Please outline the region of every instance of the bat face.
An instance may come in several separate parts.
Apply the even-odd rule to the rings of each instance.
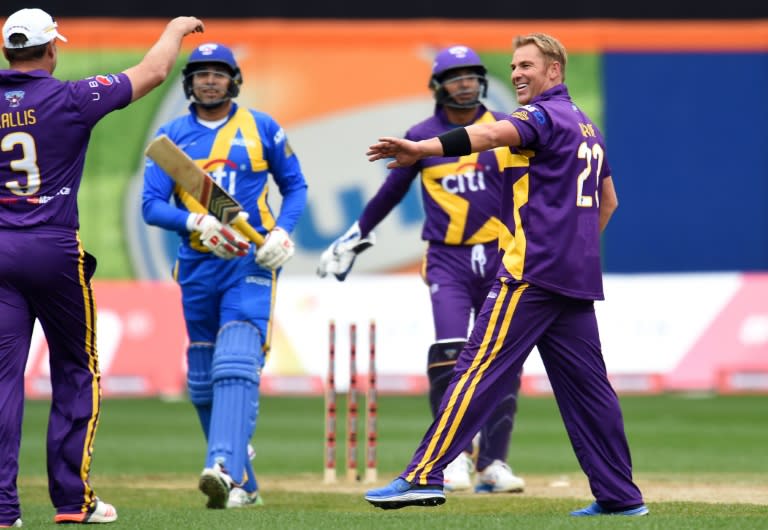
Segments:
[[[154,139],[145,150],[145,154],[157,163],[182,189],[188,193],[196,204],[225,224],[231,224],[258,246],[263,245],[264,237],[246,222],[245,217],[237,215],[243,210],[241,205],[218,184],[184,152],[165,135],[161,135]],[[189,211],[194,211],[187,203]]]
[[[211,177],[206,174],[200,186],[200,198],[197,200],[208,209],[209,213],[225,224],[230,224],[242,209],[241,205],[218,185]]]
[[[243,208],[240,204],[221,187],[165,135],[161,135],[152,141],[145,151],[146,155],[154,160],[169,176],[204,207],[212,215],[225,224],[231,223]]]

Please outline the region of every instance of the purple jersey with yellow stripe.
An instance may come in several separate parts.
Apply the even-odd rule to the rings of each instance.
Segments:
[[[124,107],[130,102],[132,94],[131,84],[125,74],[99,75],[76,81],[61,81],[42,70],[26,72],[2,70],[0,76],[2,95],[0,102],[0,227],[17,228],[43,225],[79,228],[77,196],[91,130],[99,120],[111,111]]]
[[[535,285],[573,298],[599,300],[604,299],[603,292],[600,251],[599,200],[603,179],[612,175],[606,157],[605,142],[598,128],[572,101],[565,85],[559,85],[530,100],[530,104],[518,108],[506,118],[517,128],[522,141],[520,148],[511,148],[512,156],[505,172],[502,208],[502,229],[500,243],[505,250],[500,274]]]
[[[393,169],[380,189],[367,205],[359,221],[364,236],[384,218],[405,195],[417,174],[421,174],[421,186],[425,217],[421,238],[427,241],[449,245],[471,245],[491,242],[498,238],[500,224],[499,213],[500,209],[499,198],[502,188],[501,175],[510,155],[508,149],[500,148],[495,150],[458,157],[428,157],[411,166]],[[448,121],[442,108],[438,108],[434,115],[410,128],[406,134],[406,138],[416,141],[437,136],[457,127]],[[484,123],[497,121],[506,117],[504,113],[490,111],[480,105],[474,123]]]

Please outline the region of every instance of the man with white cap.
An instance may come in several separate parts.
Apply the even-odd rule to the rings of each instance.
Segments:
[[[95,306],[91,283],[97,260],[84,250],[78,234],[77,196],[91,130],[100,119],[147,94],[166,79],[179,53],[183,37],[193,32],[203,32],[203,23],[195,17],[173,18],[141,61],[119,74],[99,75],[68,83],[52,77],[57,63],[57,39],[66,42],[52,16],[39,9],[23,9],[12,14],[2,26],[3,53],[11,68],[0,72],[0,249],[0,401],[0,527],[22,527],[20,504],[16,486],[24,397],[24,371],[36,318],[40,322],[49,346],[52,400],[47,437],[47,463],[50,497],[56,510],[55,523],[107,523],[117,520],[115,507],[97,498],[89,480],[94,438],[99,419],[101,389],[96,339]]]

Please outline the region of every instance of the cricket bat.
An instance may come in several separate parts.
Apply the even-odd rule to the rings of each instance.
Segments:
[[[243,209],[241,205],[218,184],[184,152],[165,135],[160,135],[149,143],[144,154],[156,162],[189,196],[183,198],[184,203],[191,212],[200,213],[208,212],[224,224],[230,224],[259,247],[264,244],[264,237],[251,226],[243,216],[238,215]]]

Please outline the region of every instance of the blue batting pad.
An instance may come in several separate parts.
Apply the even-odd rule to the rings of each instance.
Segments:
[[[196,410],[204,433],[207,440],[209,431],[213,398],[213,389],[211,369],[214,349],[212,343],[192,343],[187,350],[187,385],[189,398]]]
[[[236,321],[226,324],[219,332],[212,363],[213,404],[206,467],[212,467],[214,463],[222,464],[235,482],[242,483],[246,477],[247,444],[255,426],[260,375],[260,370],[263,363],[262,338],[258,328],[248,322]]]

